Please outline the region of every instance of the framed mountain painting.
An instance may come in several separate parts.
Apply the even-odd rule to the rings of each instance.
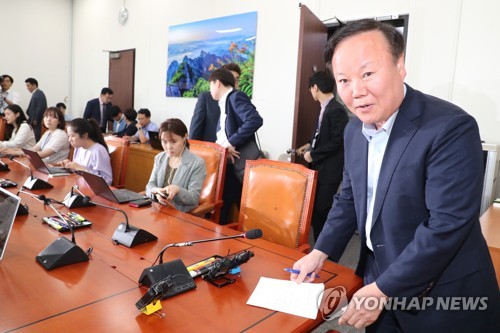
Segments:
[[[197,97],[201,92],[209,91],[209,84],[208,79],[212,71],[228,63],[235,63],[239,65],[242,71],[239,82],[239,89],[251,97],[252,95],[256,36],[257,12],[252,12],[228,16],[189,23],[177,25],[169,27],[168,40],[168,52],[166,82],[166,97]]]

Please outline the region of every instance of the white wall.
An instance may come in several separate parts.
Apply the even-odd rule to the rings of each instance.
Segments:
[[[148,107],[151,111],[153,121],[159,123],[169,117],[177,117],[189,125],[196,99],[192,98],[170,98],[165,96],[165,83],[167,60],[168,26],[246,12],[257,11],[257,34],[253,102],[264,119],[264,126],[258,133],[264,149],[269,151],[272,157],[276,157],[290,147],[293,116],[298,37],[299,2],[284,0],[274,1],[262,0],[239,2],[224,0],[214,0],[209,2],[193,1],[130,0],[125,3],[130,13],[129,21],[123,26],[118,23],[117,17],[119,9],[124,3],[120,0],[75,0],[73,74],[73,87],[74,91],[72,108],[82,114],[87,100],[97,97],[100,89],[108,83],[108,55],[103,50],[136,49],[135,108]]]
[[[258,11],[258,23],[253,101],[264,118],[264,127],[258,132],[265,149],[270,151],[272,158],[276,158],[290,146],[292,127],[298,39],[298,0],[274,0],[234,1],[228,0],[198,1],[126,0],[130,13],[129,22],[124,26],[117,24],[118,11],[123,4],[123,0],[26,0],[20,1],[0,0],[2,23],[9,29],[2,36],[2,49],[0,53],[0,73],[9,73],[15,78],[14,89],[23,95],[22,107],[27,107],[29,95],[24,85],[24,79],[30,76],[37,78],[51,105],[70,95],[70,109],[76,117],[82,114],[86,101],[97,96],[101,88],[108,84],[108,54],[102,50],[136,49],[136,77],[135,108],[146,107],[152,109],[154,122],[160,122],[167,117],[178,117],[189,123],[196,99],[165,98],[164,89],[167,56],[168,26],[178,24],[252,11]],[[405,0],[361,0],[353,1],[327,0],[301,0],[322,20],[336,16],[343,20],[394,14],[410,14],[410,21],[406,62],[408,72],[407,83],[420,90],[451,101],[461,106],[478,120],[482,138],[489,142],[500,144],[500,107],[500,67],[496,65],[500,47],[500,21],[493,16],[500,11],[500,2],[493,0]]]
[[[71,70],[71,41],[72,1],[63,0],[24,0],[20,1],[0,0],[0,15],[3,29],[1,34],[0,55],[0,74],[10,74],[14,79],[13,90],[17,91],[21,96],[20,106],[26,111],[31,96],[26,88],[24,80],[29,77],[33,77],[38,80],[40,89],[46,94],[48,104],[53,105],[62,101],[71,94],[70,86]]]

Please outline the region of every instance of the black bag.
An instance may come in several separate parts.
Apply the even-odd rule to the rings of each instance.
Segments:
[[[258,139],[257,133],[256,136],[257,141],[249,139],[246,143],[240,147],[236,150],[240,153],[239,158],[234,158],[234,165],[235,173],[239,181],[242,183],[243,181],[244,174],[246,162],[248,160],[256,160],[265,157],[260,148],[260,143],[261,142],[257,143]]]

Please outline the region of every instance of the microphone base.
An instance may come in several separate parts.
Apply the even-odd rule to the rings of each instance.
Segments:
[[[96,206],[90,202],[86,203],[85,204],[84,198],[83,196],[74,194],[75,195],[71,195],[71,193],[68,193],[68,194],[62,202],[67,208],[80,208],[85,207]]]
[[[139,279],[139,284],[150,287],[164,281],[168,281],[168,288],[164,288],[161,295],[154,295],[161,299],[165,299],[190,290],[196,288],[196,284],[194,280],[191,276],[181,259],[175,259],[175,260],[144,269]]]
[[[45,269],[50,270],[60,267],[76,263],[89,261],[88,255],[79,247],[74,243],[65,237],[60,237],[52,243],[36,256],[36,261],[40,263]]]
[[[117,243],[121,244],[128,247],[132,247],[141,244],[157,240],[158,238],[154,235],[142,229],[137,228],[129,225],[128,231],[125,223],[120,223],[120,224],[115,231],[112,237],[112,240]]]
[[[28,215],[29,214],[29,210],[27,205],[25,204],[20,204],[17,211],[16,216]]]
[[[0,162],[0,170],[1,172],[10,171],[10,169],[9,169],[8,165],[2,162]]]
[[[23,187],[28,189],[31,190],[45,189],[49,188],[53,188],[53,185],[43,180],[35,178],[29,177],[28,177],[23,186]]]

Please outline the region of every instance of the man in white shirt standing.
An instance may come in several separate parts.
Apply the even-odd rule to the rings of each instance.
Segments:
[[[0,115],[4,115],[4,110],[7,106],[20,103],[20,95],[16,92],[11,89],[11,87],[14,82],[13,77],[7,74],[5,74],[0,77],[1,90],[0,95]]]

